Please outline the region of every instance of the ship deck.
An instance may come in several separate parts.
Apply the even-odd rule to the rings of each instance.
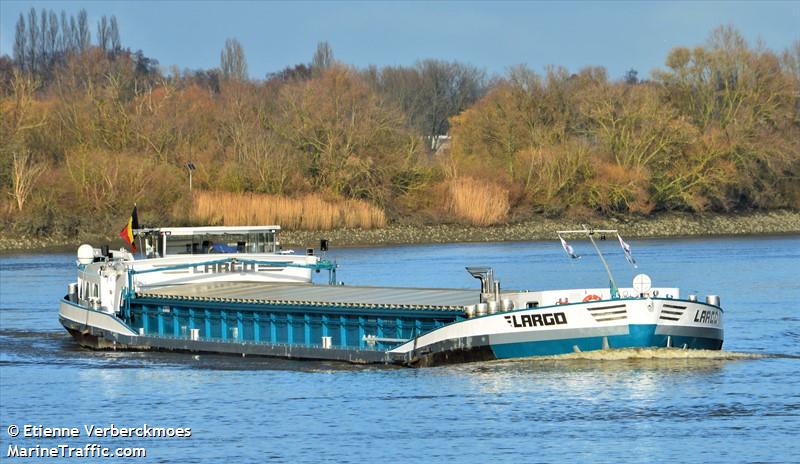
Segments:
[[[476,290],[426,288],[405,288],[358,286],[336,286],[308,284],[225,282],[216,282],[160,287],[150,287],[138,292],[137,298],[219,302],[316,306],[323,305],[361,307],[375,307],[395,309],[436,309],[448,311],[462,310],[463,306],[478,303],[480,298],[480,292]]]

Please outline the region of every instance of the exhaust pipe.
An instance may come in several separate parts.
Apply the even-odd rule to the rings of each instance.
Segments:
[[[481,301],[483,302],[488,295],[492,293],[495,287],[493,272],[492,267],[482,266],[478,266],[474,267],[466,267],[466,270],[475,278],[480,280],[481,284]]]

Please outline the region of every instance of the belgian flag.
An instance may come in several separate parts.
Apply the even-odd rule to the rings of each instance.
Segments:
[[[139,228],[137,209],[135,205],[132,212],[132,213],[125,227],[121,231],[119,235],[130,245],[132,252],[136,253],[137,249],[134,240],[134,230]]]

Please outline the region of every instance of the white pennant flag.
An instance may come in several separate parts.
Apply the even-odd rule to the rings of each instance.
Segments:
[[[634,268],[638,268],[635,260],[632,255],[631,246],[623,240],[618,233],[618,239],[623,250],[626,259]]]
[[[575,254],[574,251],[573,247],[568,244],[560,235],[559,239],[563,248],[568,255],[573,259],[579,259],[580,257],[581,256]]]

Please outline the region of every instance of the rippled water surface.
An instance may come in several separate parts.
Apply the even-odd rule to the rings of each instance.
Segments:
[[[621,286],[639,272],[649,273],[655,285],[680,287],[684,293],[720,294],[725,312],[725,352],[672,352],[632,350],[517,361],[480,363],[425,369],[407,369],[204,355],[94,352],[79,349],[57,322],[58,300],[75,276],[73,254],[30,254],[0,256],[0,460],[5,461],[9,445],[46,446],[92,442],[110,446],[144,446],[152,462],[474,462],[800,462],[800,236],[639,241],[632,243],[641,268],[630,269],[613,243],[606,243],[609,261]],[[388,247],[333,250],[330,255],[342,265],[338,278],[352,284],[474,288],[477,283],[462,269],[466,265],[492,265],[505,288],[538,289],[602,286],[606,281],[602,268],[585,243],[573,243],[584,259],[568,261],[557,242],[529,242]],[[55,427],[112,424],[122,426],[192,427],[191,439],[13,439],[8,436],[8,425],[40,424]]]

